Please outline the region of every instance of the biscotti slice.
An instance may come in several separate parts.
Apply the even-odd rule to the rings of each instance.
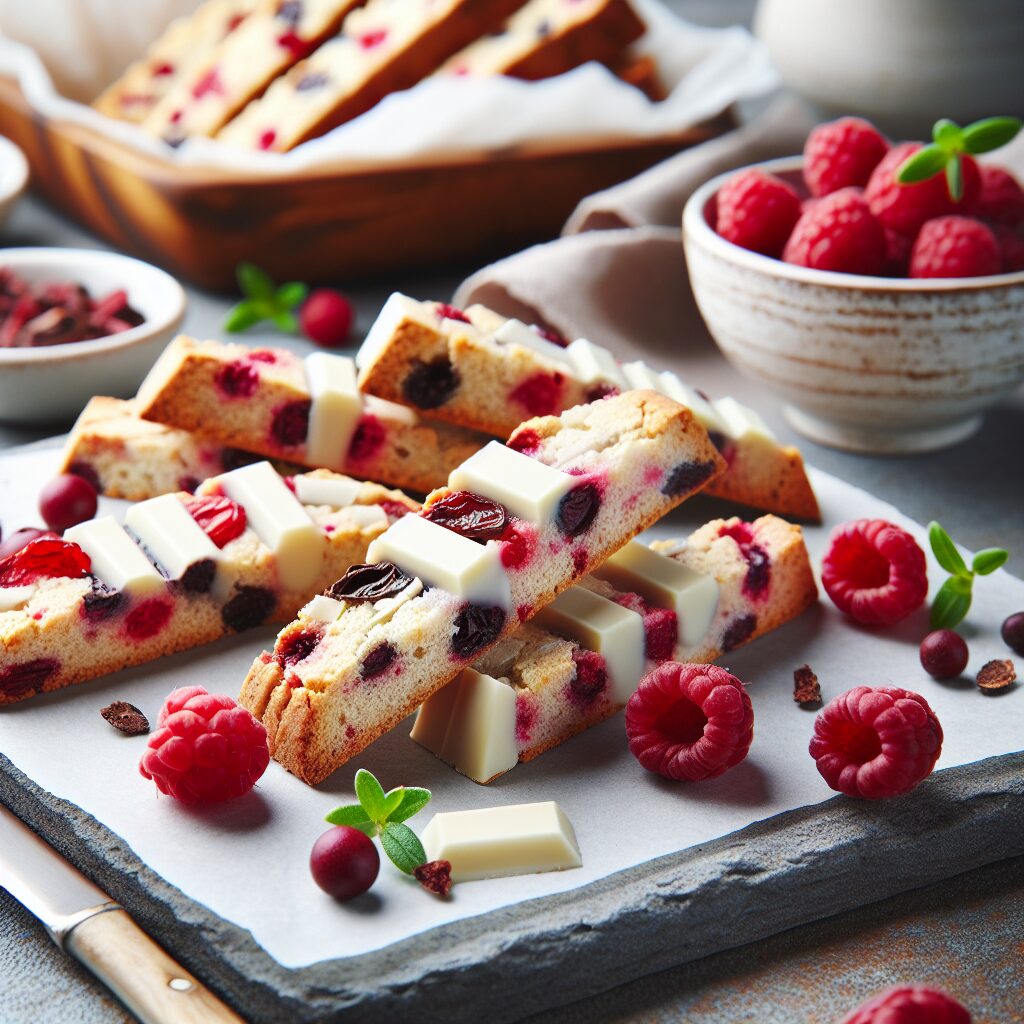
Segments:
[[[267,726],[273,757],[305,781],[315,784],[379,737],[564,590],[723,469],[725,464],[689,410],[653,392],[634,392],[524,424],[506,446],[494,441],[453,472],[448,487],[430,494],[422,515],[406,516],[369,547],[368,564],[351,570],[279,634],[274,652],[265,652],[253,665],[239,698]],[[308,653],[299,661],[282,656],[297,646]],[[517,449],[524,436],[529,442],[529,456]]]
[[[499,29],[502,23],[524,0],[370,0],[365,7],[353,12],[345,21],[342,32],[273,84],[262,98],[253,102],[217,135],[221,141],[240,148],[285,151],[321,135],[367,111],[390,93],[411,87],[440,67],[444,60],[484,34]]]
[[[137,123],[147,117],[161,99],[197,64],[209,55],[258,5],[261,0],[207,0],[192,15],[174,20],[142,58],[132,64],[92,103],[95,109],[111,117]]]
[[[737,519],[712,521],[683,542],[659,542],[651,550],[639,541],[631,542],[575,587],[568,590],[423,705],[417,715],[411,738],[475,781],[486,784],[521,761],[527,761],[622,709],[644,674],[666,660],[707,663],[791,620],[816,601],[816,586],[801,530],[772,515],[747,523]]]
[[[262,0],[253,12],[228,37],[188,70],[142,122],[143,130],[176,146],[190,136],[212,136],[251,101],[262,95],[275,79],[311,53],[323,42],[337,32],[346,16],[362,0]]]
[[[123,526],[108,515],[65,530],[63,539],[43,536],[0,563],[0,706],[212,641],[228,633],[291,618],[312,594],[364,559],[370,543],[417,504],[401,493],[321,470],[292,478],[290,485],[266,461],[232,471],[201,485],[196,495],[173,493],[130,506]]]
[[[590,61],[608,63],[620,58],[623,50],[645,32],[645,25],[626,0],[529,0],[496,32],[479,39],[446,61],[438,73],[469,76],[500,75],[535,80],[556,76]]]
[[[582,338],[569,343],[550,332],[508,319],[478,304],[464,311],[446,304],[418,301],[397,293],[389,298],[356,356],[360,387],[367,393],[429,412],[430,416],[503,437],[525,416],[551,414],[579,403],[632,388],[650,388],[690,407],[704,425],[729,464],[728,471],[710,485],[706,493],[764,510],[817,522],[821,515],[798,449],[781,445],[757,412],[729,397],[711,401],[670,372],[658,373],[642,362],[619,364],[610,351]]]
[[[135,404],[140,417],[191,432],[208,441],[305,466],[333,469],[425,494],[445,481],[451,470],[487,442],[485,436],[443,423],[426,422],[407,407],[361,394],[356,385],[352,359],[319,351],[303,358],[286,349],[262,349],[180,336],[169,345],[141,385]]]

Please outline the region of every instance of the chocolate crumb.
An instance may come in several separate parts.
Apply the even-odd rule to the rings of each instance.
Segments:
[[[794,671],[794,689],[793,700],[803,707],[810,707],[814,705],[820,705],[822,701],[820,686],[816,675],[811,669],[809,665],[805,664]]]
[[[144,735],[150,732],[150,726],[148,720],[144,714],[132,704],[122,701],[116,701],[100,710],[102,717],[113,727],[128,736]]]
[[[1010,659],[1002,660],[996,660],[988,661],[977,673],[977,685],[984,692],[997,692],[1005,689],[1014,683],[1016,676],[1014,663]]]
[[[414,869],[414,876],[426,890],[443,897],[448,895],[452,887],[451,870],[451,863],[446,860],[436,860],[422,864]]]

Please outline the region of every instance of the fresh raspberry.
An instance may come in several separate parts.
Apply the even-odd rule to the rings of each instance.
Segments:
[[[746,249],[775,257],[780,255],[793,228],[800,216],[800,198],[790,185],[773,175],[754,169],[736,173],[724,183],[717,195],[717,231],[720,236]]]
[[[975,216],[987,221],[1004,224],[1012,227],[1024,224],[1024,190],[1011,172],[1004,168],[992,165],[979,165],[981,183],[980,194],[971,212]]]
[[[875,127],[865,120],[857,117],[845,117],[818,126],[809,135],[804,148],[804,177],[812,196],[821,197],[850,186],[866,186],[873,170],[889,150],[888,142]]]
[[[886,241],[886,272],[890,275],[896,277],[908,277],[911,251],[913,246],[913,239],[887,228],[884,229]]]
[[[751,702],[741,681],[719,666],[666,662],[644,677],[628,702],[626,710],[626,729],[630,750],[644,768],[672,779],[698,781],[716,777],[743,760],[747,755],[753,736],[753,714]]]
[[[142,777],[153,780],[160,792],[190,804],[232,799],[249,792],[270,763],[266,729],[249,711],[237,705],[229,696],[211,695],[202,687],[184,687],[171,692],[160,712],[157,729],[150,736],[139,766]]]
[[[900,621],[921,606],[926,598],[928,586],[924,553],[912,536],[900,527],[883,520],[860,519],[841,525],[834,530],[822,563],[822,583],[833,603],[842,611],[863,624],[888,626]]]
[[[348,338],[353,324],[354,313],[351,302],[341,293],[331,289],[321,288],[313,291],[306,300],[300,311],[300,323],[303,331],[309,339],[321,346],[331,348],[344,345]]]
[[[783,258],[786,262],[816,269],[858,274],[878,275],[885,271],[887,248],[884,230],[872,213],[859,188],[846,188],[821,198],[800,217],[784,249]]]
[[[943,737],[941,725],[925,699],[916,693],[897,688],[858,686],[833,699],[817,716],[809,751],[820,773],[830,787],[849,796],[867,799],[877,799],[895,796],[913,789],[931,772],[940,754]]]
[[[921,986],[901,986],[884,992],[865,1003],[845,1017],[840,1024],[971,1024],[971,1014],[958,1002],[943,992]]]
[[[924,223],[933,218],[971,210],[981,190],[981,180],[977,162],[968,156],[961,157],[964,186],[964,196],[958,204],[950,197],[946,177],[942,173],[919,183],[903,185],[896,180],[897,171],[907,158],[922,148],[921,143],[905,143],[891,148],[874,170],[865,189],[865,198],[871,210],[884,227],[913,238]]]
[[[910,278],[952,278],[986,276],[999,273],[1004,262],[999,243],[992,231],[978,220],[961,216],[945,216],[928,221],[921,229],[912,249],[909,272]]]
[[[1024,234],[1004,224],[993,223],[989,225],[999,244],[1002,261],[1002,270],[1006,273],[1018,272],[1024,270]]]

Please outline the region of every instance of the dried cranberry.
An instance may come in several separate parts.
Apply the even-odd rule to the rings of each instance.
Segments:
[[[754,531],[749,523],[739,522],[726,525],[720,528],[719,535],[731,537],[739,547],[742,555],[749,565],[744,579],[743,588],[744,592],[753,597],[761,596],[769,586],[771,579],[771,560],[764,548],[754,542]]]
[[[525,454],[530,454],[535,451],[540,447],[541,441],[540,435],[534,430],[530,428],[519,429],[512,435],[507,443],[507,447]]]
[[[483,542],[502,537],[508,521],[507,512],[502,505],[492,500],[468,491],[457,491],[449,494],[425,510],[423,514],[426,519],[472,540]]]
[[[241,535],[247,527],[247,516],[243,506],[224,496],[202,496],[186,500],[185,507],[190,514],[218,548],[224,548],[228,543]]]
[[[42,535],[0,562],[0,587],[14,587],[32,583],[42,577],[62,577],[77,578],[88,575],[91,564],[89,556],[76,544]]]
[[[652,606],[641,595],[634,592],[621,592],[614,599],[617,603],[642,616],[645,634],[645,651],[647,658],[656,661],[665,661],[673,656],[678,639],[678,615],[670,609]]]
[[[208,593],[212,587],[216,576],[217,566],[213,559],[203,559],[189,565],[181,577],[180,582],[183,589],[189,594],[201,594]]]
[[[723,633],[722,644],[723,652],[729,652],[749,640],[757,625],[756,615],[748,614],[733,620]]]
[[[182,475],[177,482],[178,490],[193,494],[200,484],[200,479],[190,475]]]
[[[226,92],[223,82],[220,77],[218,69],[213,67],[203,75],[193,87],[192,92],[193,99],[199,100],[210,94],[222,95]]]
[[[715,461],[708,460],[699,462],[689,461],[681,463],[670,471],[660,493],[670,497],[676,497],[682,494],[695,490],[705,483],[712,475],[716,467]]]
[[[425,889],[437,895],[444,897],[448,895],[452,887],[451,864],[448,860],[433,860],[417,866],[413,871],[413,875]]]
[[[570,684],[570,692],[578,703],[589,704],[604,690],[608,682],[608,674],[605,659],[597,653],[576,648],[571,656],[576,670],[574,677]]]
[[[529,742],[532,731],[536,724],[538,716],[538,707],[536,697],[527,691],[521,691],[517,694],[516,705],[516,715],[515,734],[517,743],[521,746],[525,746]]]
[[[290,666],[302,661],[309,657],[319,644],[322,638],[322,631],[311,629],[293,633],[278,643],[275,652],[275,658],[282,666]]]
[[[260,150],[267,151],[271,149],[277,140],[277,132],[272,129],[267,129],[260,134],[258,141],[258,147]]]
[[[365,33],[358,37],[358,42],[363,49],[371,49],[383,43],[387,37],[388,33],[386,29],[378,29]]]
[[[454,632],[451,642],[454,653],[462,659],[469,659],[498,638],[505,623],[507,613],[501,608],[468,604],[456,615]]]
[[[68,467],[67,471],[71,474],[85,479],[93,488],[98,494],[103,493],[103,486],[98,472],[92,464],[85,461],[74,461]]]
[[[533,527],[518,520],[512,519],[500,539],[501,543],[500,558],[503,566],[508,569],[521,569],[529,563],[536,549],[537,534]]]
[[[101,709],[100,714],[110,725],[125,735],[130,736],[144,735],[149,733],[150,727],[148,720],[141,710],[126,701],[115,701]]]
[[[142,602],[129,612],[125,620],[125,628],[128,636],[134,640],[145,640],[156,636],[164,627],[170,618],[173,610],[172,605],[167,601],[160,598],[152,598]]]
[[[53,659],[37,659],[18,665],[12,665],[0,670],[0,692],[9,697],[19,698],[39,690],[45,682],[59,667],[59,663]]]
[[[384,499],[378,503],[380,508],[388,515],[389,519],[398,519],[408,514],[414,510],[398,501],[388,499]]]
[[[276,597],[273,592],[265,588],[254,586],[242,586],[224,606],[221,613],[222,620],[229,629],[238,632],[257,627],[266,621],[276,607]]]
[[[306,400],[298,400],[286,404],[278,408],[274,413],[270,429],[271,435],[277,443],[283,446],[294,446],[300,444],[306,439],[308,432],[308,425],[311,403]]]
[[[104,621],[109,618],[117,611],[123,600],[123,593],[112,588],[95,577],[91,581],[91,590],[84,595],[82,613],[88,622],[95,624]]]
[[[600,493],[598,487],[591,482],[575,488],[564,496],[560,501],[556,515],[556,523],[566,536],[574,538],[583,533],[592,523],[600,507]]]
[[[436,408],[444,404],[460,386],[460,376],[446,356],[442,356],[429,363],[418,361],[403,383],[403,392],[406,399],[412,404],[420,408],[429,409]]]
[[[360,461],[371,457],[378,451],[385,441],[386,435],[385,429],[374,416],[366,415],[361,418],[354,433],[349,447],[348,458],[354,461]]]
[[[237,360],[223,366],[218,372],[215,378],[215,384],[224,393],[230,397],[245,398],[251,397],[255,392],[259,384],[259,377],[258,372],[254,367],[244,360]]]
[[[436,306],[437,314],[443,318],[470,324],[471,322],[468,316],[460,309],[452,305],[444,303],[438,303]]]
[[[300,61],[310,54],[315,47],[315,42],[304,38],[293,32],[289,31],[278,36],[276,40],[277,44],[288,51],[296,61]]]
[[[372,679],[378,677],[390,667],[397,657],[398,652],[393,645],[388,642],[384,641],[375,646],[365,657],[359,670],[362,679]]]
[[[564,379],[562,373],[537,373],[524,380],[510,392],[509,399],[518,404],[530,414],[536,416],[554,414],[561,410],[561,396]]]
[[[352,603],[373,602],[399,594],[414,580],[391,562],[379,563],[354,565],[326,591],[326,595],[332,598]]]

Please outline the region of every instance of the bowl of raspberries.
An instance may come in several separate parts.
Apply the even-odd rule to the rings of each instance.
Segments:
[[[821,443],[854,451],[900,453],[939,449],[964,440],[980,426],[983,411],[1014,391],[1024,377],[1024,187],[992,151],[1010,141],[1021,127],[1015,118],[991,118],[963,127],[945,119],[936,124],[931,142],[893,142],[862,118],[846,117],[814,128],[801,156],[752,165],[711,179],[693,194],[683,212],[683,235],[689,274],[696,301],[714,339],[732,363],[782,397],[786,418],[799,432]]]

